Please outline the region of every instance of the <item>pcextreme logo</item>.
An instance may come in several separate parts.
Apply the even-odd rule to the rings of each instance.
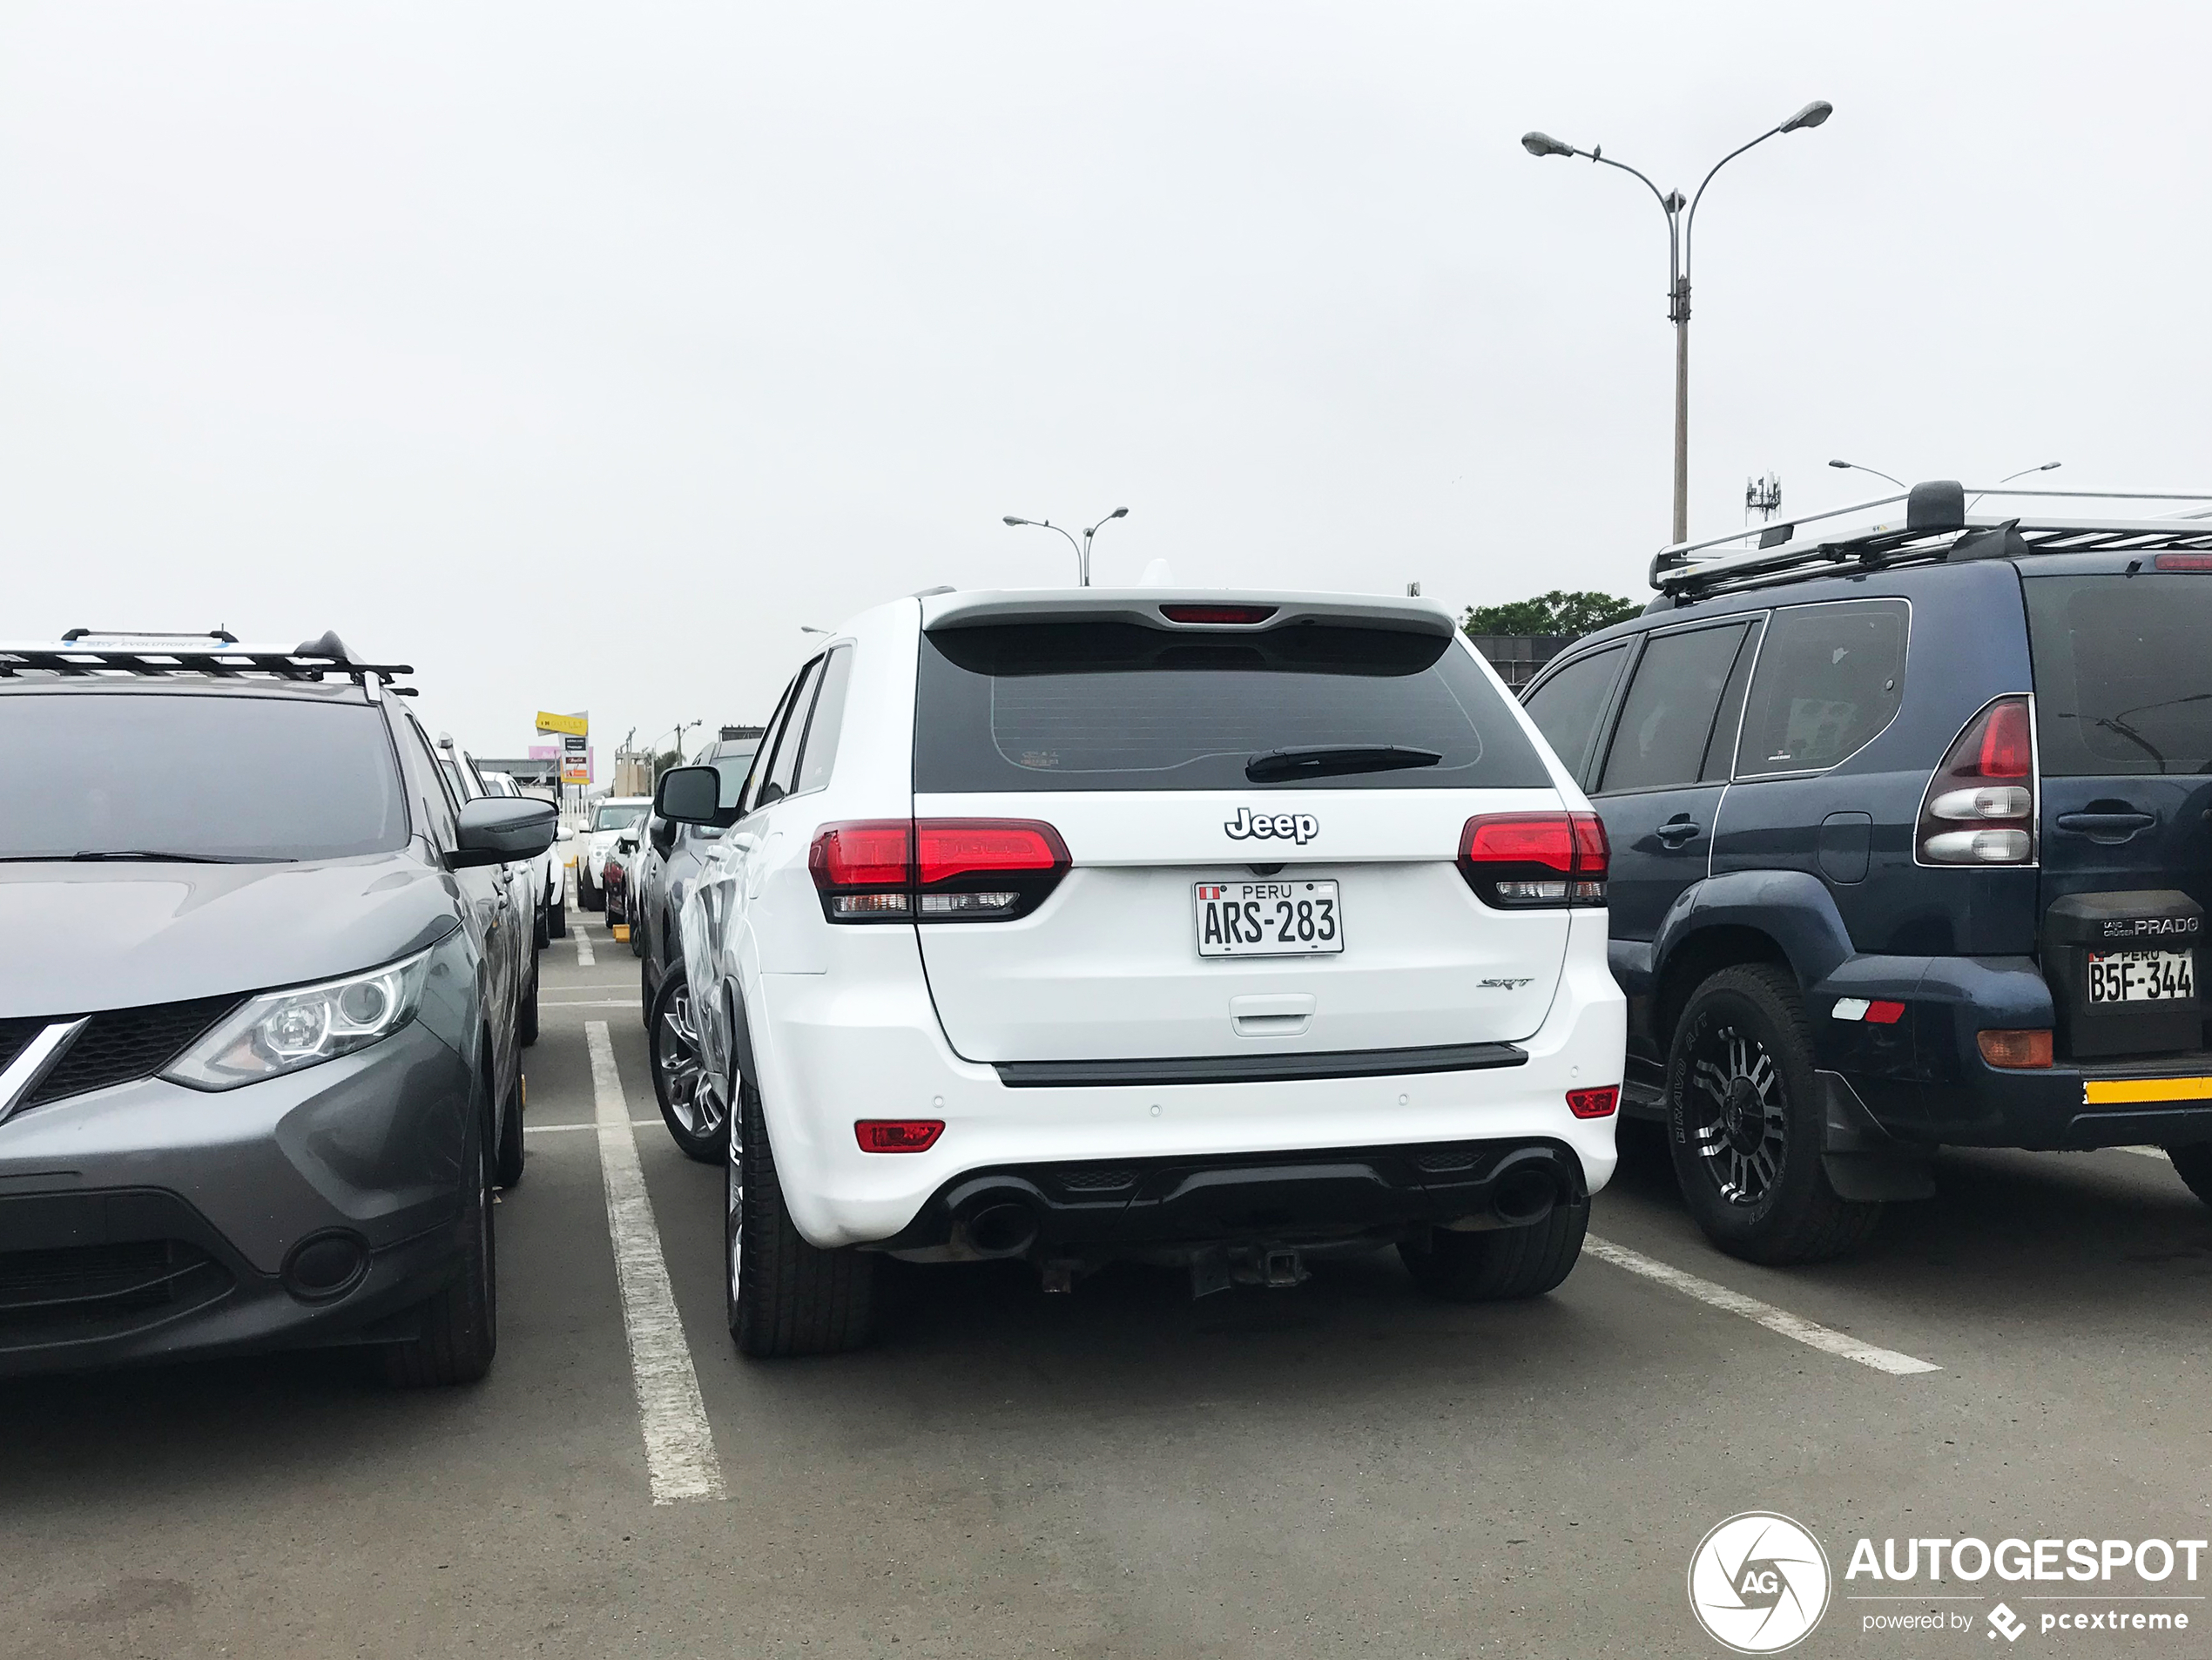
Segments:
[[[1791,1519],[1773,1513],[1747,1512],[1727,1519],[1708,1533],[1694,1552],[1689,1575],[1689,1598],[1696,1620],[1711,1637],[1737,1653],[1760,1655],[1777,1653],[1797,1644],[1817,1627],[1829,1603],[1833,1579],[1824,1551],[1811,1534]]]

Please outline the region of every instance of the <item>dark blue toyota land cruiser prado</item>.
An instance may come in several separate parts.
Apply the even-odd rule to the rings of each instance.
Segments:
[[[2060,1149],[2159,1144],[2197,1195],[2212,1203],[2212,1060],[2198,955],[2212,891],[2212,517],[2183,514],[2170,517],[1969,516],[1960,485],[1939,482],[1835,515],[1890,520],[1845,532],[1804,521],[1660,553],[1652,568],[1659,597],[1640,618],[1580,641],[1526,692],[1528,712],[1593,797],[1610,838],[1611,964],[1630,998],[1629,1110],[1664,1120],[1676,1178],[1696,1220],[1723,1248],[1758,1261],[1809,1261],[1844,1252],[1869,1234],[1884,1201],[1932,1195],[1931,1154],[1941,1144]],[[2063,512],[2145,504],[2035,493]]]

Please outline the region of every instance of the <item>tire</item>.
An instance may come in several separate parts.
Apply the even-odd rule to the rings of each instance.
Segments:
[[[496,1265],[494,1217],[484,1144],[487,1132],[480,1115],[467,1137],[464,1165],[471,1176],[459,1224],[462,1248],[454,1281],[420,1306],[418,1336],[385,1349],[381,1360],[388,1381],[403,1387],[445,1387],[479,1381],[489,1373],[496,1346]]]
[[[516,1015],[517,1041],[520,1047],[532,1047],[537,1041],[539,1034],[539,1015],[540,971],[536,955],[534,951],[530,956],[527,983],[520,999]]]
[[[541,904],[536,908],[533,921],[533,944],[535,948],[542,951],[550,942],[550,904]]]
[[[565,896],[550,905],[546,932],[550,939],[561,939],[566,937]]]
[[[580,908],[587,913],[604,910],[604,890],[597,889],[587,876],[580,871],[578,880],[578,900]]]
[[[652,1012],[658,991],[651,975],[651,962],[649,957],[640,962],[640,998],[641,1022],[650,1035],[653,1025]]]
[[[1424,1239],[1399,1245],[1400,1255],[1417,1286],[1428,1294],[1447,1301],[1471,1303],[1523,1299],[1548,1293],[1566,1279],[1579,1258],[1590,1208],[1584,1202],[1556,1205],[1543,1219],[1527,1226],[1467,1232],[1431,1228]]]
[[[630,946],[633,955],[642,959],[646,955],[646,945],[645,932],[638,918],[633,914],[626,917],[630,934]]]
[[[1716,1246],[1743,1259],[1770,1265],[1811,1263],[1840,1257],[1865,1242],[1880,1218],[1880,1204],[1845,1201],[1833,1191],[1822,1164],[1825,1134],[1824,1100],[1813,1069],[1810,1030],[1794,980],[1787,971],[1769,964],[1744,964],[1721,970],[1698,986],[1683,1011],[1670,1048],[1667,1078],[1668,1141],[1677,1180],[1690,1213]]]
[[[502,1122],[492,1174],[496,1185],[509,1191],[518,1186],[523,1176],[526,1157],[524,1130],[526,1081],[518,1070],[514,1092]]]
[[[680,970],[666,976],[651,1001],[648,1035],[649,1067],[662,1117],[676,1145],[690,1158],[711,1164],[726,1157],[730,1119],[722,1097],[707,1070],[691,1018],[688,987]]]
[[[738,1087],[738,1130],[731,1137],[725,1168],[725,1287],[729,1330],[739,1352],[756,1359],[843,1353],[863,1346],[869,1338],[879,1260],[875,1255],[850,1248],[822,1250],[807,1244],[792,1222],[782,1195],[757,1091],[748,1083]]]
[[[2201,1201],[2212,1206],[2212,1143],[2197,1143],[2169,1147],[2166,1151],[2177,1173]]]

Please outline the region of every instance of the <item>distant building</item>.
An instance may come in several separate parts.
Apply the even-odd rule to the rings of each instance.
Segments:
[[[1517,691],[1527,685],[1545,665],[1562,652],[1575,636],[1471,636],[1473,647],[1489,663],[1508,687]]]

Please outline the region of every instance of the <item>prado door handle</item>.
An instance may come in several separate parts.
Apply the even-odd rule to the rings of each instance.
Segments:
[[[1679,847],[1701,833],[1701,827],[1685,819],[1678,819],[1661,825],[1656,831],[1657,837],[1670,847]]]

